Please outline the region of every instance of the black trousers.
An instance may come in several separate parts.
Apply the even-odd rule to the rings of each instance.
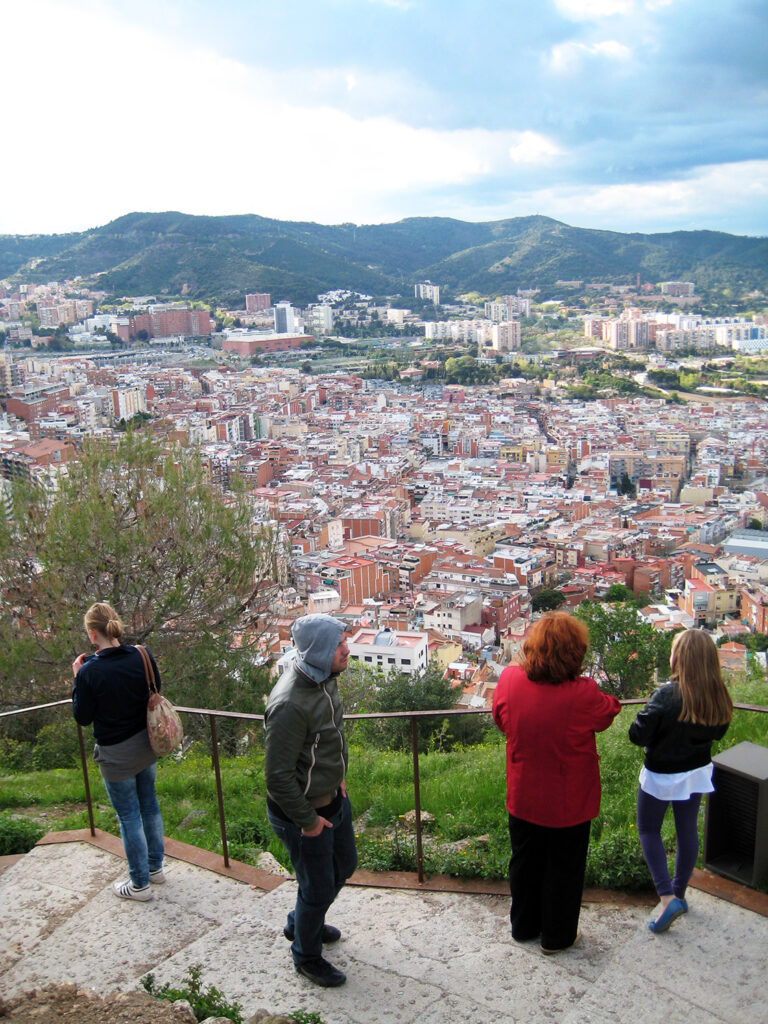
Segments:
[[[531,823],[509,814],[509,829],[512,853],[509,865],[509,879],[512,900],[510,914],[512,935],[518,942],[541,937],[541,945],[547,949],[560,949],[570,946],[576,940],[590,832],[590,820],[568,828],[551,828]]]

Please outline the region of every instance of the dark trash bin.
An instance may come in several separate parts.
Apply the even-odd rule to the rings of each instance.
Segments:
[[[745,885],[756,887],[768,877],[768,747],[744,741],[713,757],[713,783],[716,790],[708,795],[705,820],[704,849],[704,868]]]

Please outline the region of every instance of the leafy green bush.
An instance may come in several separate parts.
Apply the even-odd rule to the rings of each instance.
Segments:
[[[43,827],[29,819],[14,816],[5,812],[0,815],[0,855],[24,854],[33,848],[46,831]]]
[[[589,848],[585,881],[585,885],[605,888],[635,890],[648,889],[652,888],[652,882],[643,855],[635,826],[631,822],[627,829],[605,830],[598,840],[592,839]]]
[[[73,767],[79,763],[80,757],[79,745],[76,728],[69,724],[65,725],[56,722],[44,725],[37,734],[32,755],[33,767],[38,770]]]
[[[209,1017],[225,1017],[237,1024],[242,1024],[241,1007],[235,1002],[230,1003],[216,987],[212,985],[204,989],[201,981],[202,965],[192,965],[187,968],[188,981],[179,988],[173,988],[167,983],[158,987],[155,983],[154,976],[150,973],[142,979],[141,984],[148,993],[154,997],[172,1002],[179,1000],[187,1000],[190,1004],[197,1020],[202,1021]]]
[[[34,747],[31,742],[20,740],[3,735],[0,739],[0,769],[4,772],[26,772],[35,768],[33,759]]]

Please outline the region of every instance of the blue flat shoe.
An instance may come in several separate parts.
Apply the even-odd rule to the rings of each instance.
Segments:
[[[659,917],[648,922],[648,927],[653,933],[658,934],[668,930],[673,921],[678,917],[687,912],[687,903],[683,900],[674,897]]]

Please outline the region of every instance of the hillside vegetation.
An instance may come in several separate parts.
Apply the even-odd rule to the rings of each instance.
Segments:
[[[0,236],[0,276],[38,282],[79,278],[113,295],[184,295],[192,299],[234,301],[246,291],[267,291],[299,303],[313,301],[320,292],[343,287],[378,296],[393,295],[413,296],[412,283],[429,278],[454,295],[475,292],[489,297],[514,292],[519,288],[552,289],[558,280],[633,284],[639,274],[642,281],[693,280],[699,290],[722,289],[739,296],[768,288],[768,240],[709,231],[631,234],[574,227],[540,215],[473,224],[447,218],[410,218],[391,224],[368,225],[285,222],[253,215],[206,217],[171,213],[132,213],[101,227],[79,233],[50,236]]]

